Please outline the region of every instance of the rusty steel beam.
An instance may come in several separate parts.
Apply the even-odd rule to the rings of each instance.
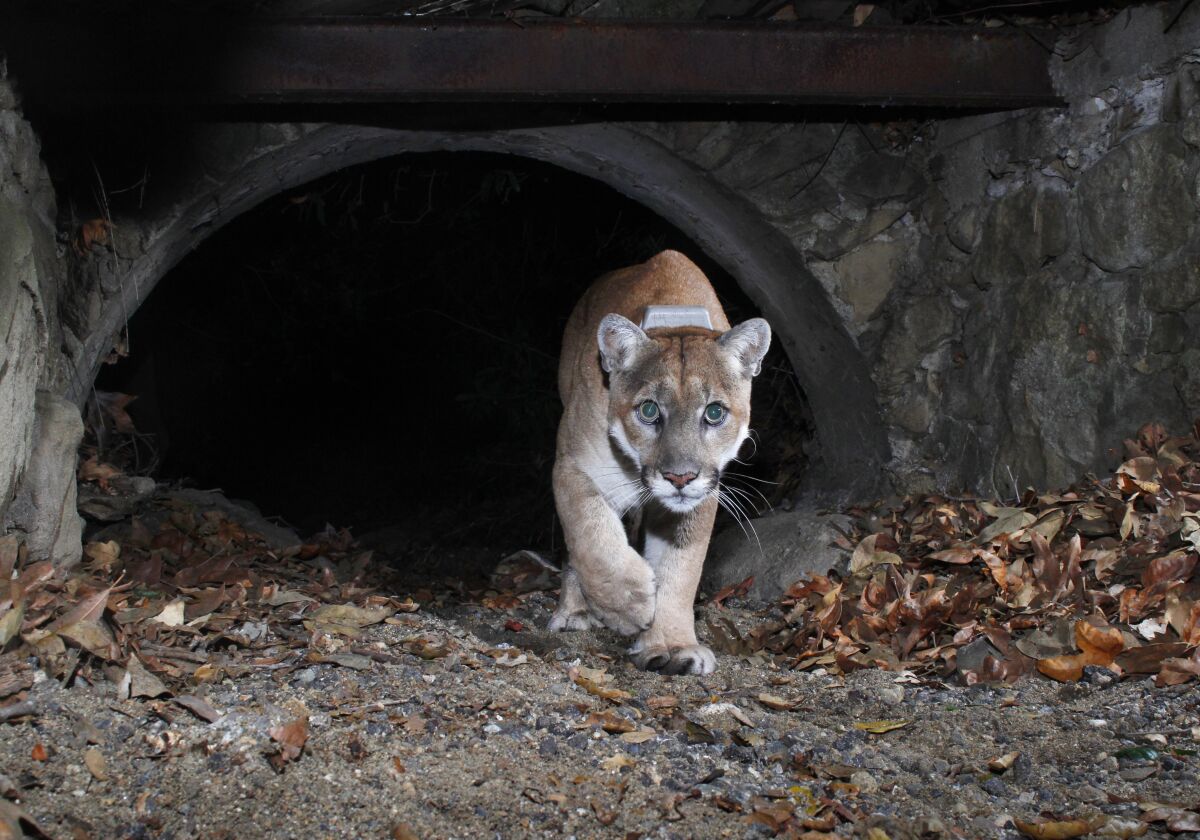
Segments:
[[[93,32],[75,43],[87,60],[63,46],[65,35],[60,26],[46,33],[59,56],[73,56],[88,69],[68,80],[72,92],[125,104],[179,101],[210,103],[350,104],[444,102],[797,104],[1011,108],[1059,103],[1047,71],[1047,50],[1020,31],[942,27],[816,27],[785,24],[460,20],[356,18],[236,22],[199,21],[129,25],[97,38]]]

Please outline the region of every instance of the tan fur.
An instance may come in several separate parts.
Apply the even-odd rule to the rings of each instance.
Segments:
[[[708,280],[692,262],[678,252],[666,251],[644,263],[601,277],[584,295],[567,321],[559,370],[559,390],[565,409],[559,429],[554,476],[555,499],[570,555],[559,604],[550,626],[554,630],[584,629],[597,621],[624,635],[640,634],[631,651],[638,666],[681,673],[709,673],[716,665],[712,652],[697,643],[692,606],[717,507],[718,476],[745,437],[749,422],[750,381],[769,345],[770,330],[759,318],[732,329]],[[636,326],[649,305],[701,305],[708,311],[715,330],[690,327],[642,331]],[[639,419],[638,408],[650,399],[662,414],[655,424]],[[717,426],[704,421],[706,407],[715,401],[727,410]],[[633,547],[640,531],[642,552]]]

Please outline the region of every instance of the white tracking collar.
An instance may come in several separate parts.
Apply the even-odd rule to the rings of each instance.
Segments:
[[[667,306],[653,305],[646,307],[640,326],[642,330],[657,328],[700,327],[709,330],[713,329],[709,313],[704,306]]]

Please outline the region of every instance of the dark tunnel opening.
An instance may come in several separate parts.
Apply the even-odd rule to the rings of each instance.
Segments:
[[[554,381],[562,329],[575,300],[596,276],[672,247],[691,256],[712,279],[733,322],[759,314],[734,281],[682,234],[653,213],[596,181],[523,158],[471,153],[442,153],[391,158],[342,171],[259,205],[221,229],[166,276],[128,323],[129,354],[100,372],[96,391],[136,396],[127,409],[138,432],[106,437],[104,457],[125,469],[247,500],[305,535],[332,523],[384,548],[411,567],[487,563],[517,548],[558,548],[550,477],[560,405]],[[775,346],[756,385],[752,419],[758,441],[743,452],[762,508],[787,502],[801,484],[813,437],[808,407],[785,354]]]

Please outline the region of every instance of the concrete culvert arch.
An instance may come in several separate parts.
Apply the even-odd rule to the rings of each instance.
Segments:
[[[671,224],[597,181],[526,158],[481,152],[408,154],[351,167],[271,198],[235,218],[167,272],[129,321],[129,355],[100,369],[92,402],[109,421],[129,411],[138,433],[87,439],[85,449],[122,468],[248,500],[306,535],[331,523],[344,526],[408,570],[469,576],[517,547],[561,548],[549,478],[561,405],[556,386],[557,357],[566,316],[595,276],[671,249],[692,253],[713,282],[734,322],[760,314],[730,276]],[[806,482],[813,443],[811,413],[785,354],[779,346],[769,356],[754,395],[755,444],[725,477],[735,502],[747,516],[793,498]],[[726,514],[717,525],[741,533]]]
[[[343,125],[297,126],[219,126],[194,140],[195,154],[179,156],[177,171],[158,178],[173,183],[170,198],[133,221],[118,218],[117,257],[101,268],[106,285],[115,291],[89,325],[67,394],[82,405],[103,362],[125,324],[168,271],[218,229],[265,200],[345,168],[410,152],[490,152],[535,159],[599,180],[669,221],[733,278],[771,323],[795,370],[814,417],[818,457],[810,486],[828,497],[861,494],[879,485],[880,467],[887,459],[887,445],[866,363],[843,327],[821,285],[806,269],[794,246],[742,198],[706,177],[653,140],[619,125],[596,124],[481,132],[415,131]]]

